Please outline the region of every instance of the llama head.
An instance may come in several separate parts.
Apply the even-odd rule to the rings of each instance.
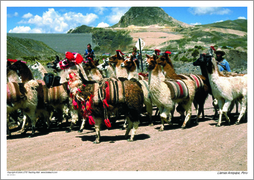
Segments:
[[[157,63],[156,61],[157,57],[156,55],[150,56],[146,54],[147,59],[146,57],[147,66],[148,70],[153,70],[155,67]]]
[[[125,59],[121,64],[122,67],[125,67],[130,70],[131,69],[135,68],[136,70],[136,65],[134,61],[133,60],[133,56],[129,56],[131,57],[126,57]]]
[[[200,57],[194,62],[193,63],[194,66],[199,66],[204,67],[208,70],[206,71],[211,74],[212,73],[216,70],[217,65],[215,64],[217,64],[215,59],[213,58],[214,57],[208,54],[200,54]]]
[[[124,60],[124,56],[122,55],[124,55],[120,50],[116,50],[116,55],[112,56],[109,58],[109,62],[112,63],[117,64],[119,60],[120,61],[123,61]]]
[[[98,68],[96,67],[100,64],[99,63],[98,64],[99,60],[90,60],[92,61],[88,61],[87,63],[84,63],[83,68],[84,66],[84,70],[90,70],[96,68]]]
[[[109,58],[105,59],[107,60],[103,59],[103,63],[99,64],[97,67],[98,69],[102,71],[106,70],[106,68],[109,64]]]

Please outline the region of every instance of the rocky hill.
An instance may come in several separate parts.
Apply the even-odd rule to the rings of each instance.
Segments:
[[[131,25],[138,26],[142,26],[155,25],[155,24],[163,26],[180,27],[187,27],[191,26],[182,22],[178,21],[172,17],[165,13],[163,9],[158,7],[132,7],[123,15],[118,23],[112,26],[113,28],[118,27],[127,27]]]

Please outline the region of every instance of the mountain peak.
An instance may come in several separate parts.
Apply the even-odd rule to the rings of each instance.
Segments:
[[[140,26],[154,25],[155,24],[163,26],[165,25],[169,26],[180,27],[190,26],[189,25],[182,22],[178,21],[167,14],[162,8],[158,7],[132,7],[123,15],[118,23],[112,26],[113,27],[127,27],[131,25]]]

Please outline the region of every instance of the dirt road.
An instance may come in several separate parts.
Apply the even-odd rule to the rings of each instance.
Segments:
[[[214,113],[211,101],[210,95],[205,104],[205,119],[196,126],[192,125],[186,129],[181,129],[181,126],[176,123],[172,126],[166,125],[164,132],[159,132],[160,121],[156,121],[154,126],[148,126],[147,122],[142,122],[137,131],[134,142],[127,142],[124,136],[125,130],[121,129],[124,120],[118,120],[114,128],[110,129],[103,128],[101,132],[101,144],[93,144],[95,132],[92,128],[87,128],[81,134],[75,130],[69,133],[65,133],[65,128],[61,129],[54,128],[49,132],[45,133],[37,131],[35,137],[31,138],[14,133],[12,137],[7,139],[7,171],[74,171],[78,173],[82,172],[92,176],[91,178],[101,177],[100,173],[88,171],[112,171],[116,172],[124,171],[125,176],[116,176],[119,178],[128,178],[130,174],[126,175],[126,171],[141,171],[146,172],[143,178],[160,178],[161,176],[168,179],[173,177],[167,177],[167,172],[187,171],[195,173],[196,171],[210,173],[221,178],[226,176],[219,177],[218,171],[248,171],[247,146],[247,130],[248,122],[244,121],[239,125],[229,125],[224,121],[221,127],[215,127],[216,123],[212,118]],[[237,115],[233,113],[232,121],[236,120]],[[178,177],[183,177],[184,173],[178,172]],[[192,119],[195,118],[196,113],[193,107],[193,114]],[[111,177],[112,172],[101,178]],[[175,113],[175,119],[179,119],[179,114]],[[85,176],[80,177],[81,178],[89,178]],[[235,109],[231,112],[235,113]],[[139,175],[134,173],[134,176]]]

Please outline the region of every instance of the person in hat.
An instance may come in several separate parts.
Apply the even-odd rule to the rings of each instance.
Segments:
[[[222,51],[220,48],[215,51],[217,63],[218,65],[219,71],[226,71],[231,72],[230,66],[227,60],[222,57],[226,54],[224,53],[226,52]]]
[[[135,61],[137,65],[138,70],[139,68],[139,62],[137,53],[137,49],[134,45],[132,54],[133,60],[134,61]]]
[[[84,58],[87,60],[91,60],[92,58],[92,61],[95,57],[94,51],[91,47],[91,44],[88,44],[87,47],[86,51],[85,49]]]

